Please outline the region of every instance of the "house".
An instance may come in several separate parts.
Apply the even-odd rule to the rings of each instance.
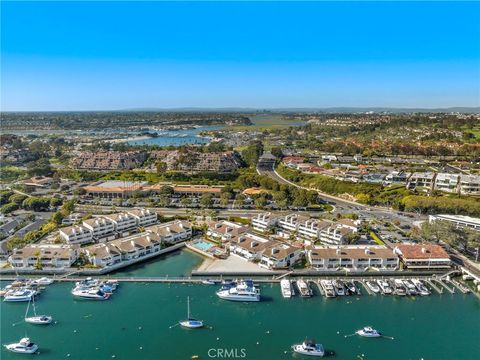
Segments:
[[[414,190],[418,188],[423,188],[427,190],[429,190],[433,189],[433,187],[435,179],[435,173],[429,172],[414,172],[409,178],[406,185],[407,189]]]
[[[165,223],[151,226],[144,229],[149,234],[154,234],[159,236],[159,240],[164,243],[173,244],[188,240],[192,237],[192,227],[190,222],[182,220],[176,220]]]
[[[128,210],[127,213],[132,216],[136,219],[136,225],[139,227],[144,227],[156,224],[157,220],[157,213],[148,209],[135,209],[131,210]]]
[[[463,227],[471,229],[480,232],[480,218],[476,218],[472,217],[459,215],[438,214],[436,215],[429,215],[429,222],[432,223],[436,221],[444,221],[456,224],[457,227]]]
[[[292,266],[302,258],[304,254],[302,247],[289,245],[283,243],[277,242],[266,248],[261,255],[259,263],[260,266],[269,269],[286,268]]]
[[[137,229],[137,218],[127,212],[122,213],[116,213],[102,216],[106,219],[113,223],[114,227],[114,231],[120,234],[127,234],[131,231]]]
[[[93,235],[91,230],[83,226],[77,225],[66,227],[59,229],[59,236],[69,244],[77,244],[81,245],[93,242]]]
[[[277,223],[278,219],[275,215],[274,217],[273,214],[269,212],[264,212],[266,213],[261,213],[253,217],[251,221],[252,221],[252,226],[254,230],[261,232],[266,232],[274,228]]]
[[[458,193],[459,176],[458,174],[440,173],[439,172],[436,176],[435,180],[435,184],[434,186],[435,190],[443,191],[453,193]]]
[[[407,179],[411,176],[411,173],[406,172],[402,171],[393,171],[386,175],[386,176],[384,180],[384,184],[386,185],[399,184],[405,184],[407,183]]]
[[[421,244],[405,244],[397,245],[394,250],[399,257],[406,268],[412,270],[434,270],[449,269],[452,264],[451,260],[447,252],[440,245],[428,243]]]
[[[392,250],[385,247],[377,246],[338,246],[336,247],[312,247],[307,250],[307,259],[310,265],[317,270],[330,271],[337,271],[341,270],[354,271],[365,271],[369,269],[382,270],[395,270],[399,268],[399,258]]]
[[[99,217],[90,219],[83,221],[83,226],[92,232],[93,239],[99,241],[111,240],[111,239],[115,238],[115,226],[114,222],[107,218],[103,217]]]
[[[111,266],[122,262],[122,254],[120,250],[115,246],[109,242],[96,244],[86,247],[81,250],[85,255],[91,264],[98,267],[102,267]]]
[[[210,223],[207,230],[207,235],[215,239],[219,239],[223,241],[227,241],[244,233],[248,231],[248,228],[240,224],[228,221],[222,220],[223,221],[214,222]]]
[[[459,179],[460,193],[466,195],[470,194],[471,195],[476,195],[480,194],[480,175],[469,175],[461,174]]]
[[[30,244],[21,249],[14,250],[13,254],[7,259],[13,268],[20,269],[36,269],[40,268],[45,269],[61,269],[68,268],[78,259],[79,251],[79,245],[51,244]]]

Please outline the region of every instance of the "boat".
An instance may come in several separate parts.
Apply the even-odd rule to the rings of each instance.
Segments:
[[[366,281],[365,283],[368,288],[374,293],[376,294],[380,292],[381,291],[379,286],[373,281]]]
[[[325,295],[327,297],[336,297],[336,295],[332,282],[329,280],[321,280],[320,283],[323,289],[324,289]]]
[[[419,293],[418,289],[416,287],[412,282],[407,280],[403,280],[403,284],[404,284],[407,290],[407,293],[410,295],[418,295]]]
[[[52,279],[47,277],[43,277],[41,278],[32,280],[31,282],[33,285],[37,285],[44,286],[52,284],[55,281]]]
[[[358,294],[358,290],[353,281],[348,281],[344,283],[344,284],[346,288],[349,293],[349,294],[353,295]]]
[[[185,320],[180,321],[179,323],[182,327],[194,329],[192,328],[199,328],[204,326],[202,325],[204,325],[202,320],[197,320],[191,317],[190,312],[190,301],[188,296],[187,299],[187,319]]]
[[[381,333],[369,326],[368,326],[356,331],[355,333],[360,336],[365,337],[381,337],[382,335]]]
[[[207,285],[215,285],[215,281],[208,279],[204,280],[202,280],[202,284]]]
[[[29,300],[25,314],[24,320],[28,323],[39,325],[46,325],[51,323],[53,319],[51,316],[45,315],[37,315],[36,311],[35,302],[35,297],[32,297],[31,303],[34,310],[34,316],[28,317],[27,317],[30,305],[30,301]]]
[[[38,349],[38,345],[30,341],[31,340],[27,337],[21,339],[18,343],[14,343],[5,345],[5,348],[11,352],[29,354],[34,354]]]
[[[280,284],[282,295],[284,298],[288,298],[292,297],[293,294],[294,296],[292,285],[289,279],[282,279],[280,283]]]
[[[426,296],[430,295],[430,293],[429,289],[425,286],[421,280],[417,279],[411,279],[412,282],[418,290],[421,296]]]
[[[407,295],[407,290],[405,286],[403,281],[399,279],[395,279],[394,282],[394,293],[399,296],[403,296]]]
[[[312,356],[321,357],[325,356],[325,351],[322,344],[316,343],[316,341],[312,339],[306,339],[302,344],[298,344],[292,345],[292,350],[296,353],[304,355]]]
[[[83,299],[92,300],[106,300],[108,299],[110,295],[105,293],[99,288],[95,288],[87,289],[79,288],[75,287],[71,292],[73,296]]]
[[[393,291],[388,282],[384,280],[377,280],[377,284],[378,284],[383,294],[387,295],[393,293]]]
[[[332,282],[335,292],[338,296],[342,296],[346,295],[345,293],[345,289],[342,282],[338,280],[334,280],[333,283]]]
[[[234,286],[226,288],[222,287],[216,294],[219,298],[226,300],[235,301],[256,302],[260,301],[260,290],[254,287],[253,281],[249,280],[239,282]]]
[[[311,297],[313,293],[312,289],[310,287],[306,281],[302,280],[298,280],[297,282],[297,286],[299,290],[300,296],[305,297]]]
[[[2,301],[9,302],[24,302],[32,300],[30,299],[37,293],[33,290],[29,289],[19,289],[17,290],[12,290],[8,292],[4,295],[4,300]]]
[[[101,284],[99,281],[90,277],[87,277],[87,278],[77,282],[74,284],[78,287],[81,287],[88,288],[100,286]]]

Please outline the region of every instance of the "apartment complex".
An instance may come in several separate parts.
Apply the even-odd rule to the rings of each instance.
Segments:
[[[211,237],[215,239],[219,239],[223,241],[227,241],[233,238],[235,238],[248,231],[248,228],[242,225],[233,222],[222,220],[223,221],[214,222],[210,223],[206,234]]]
[[[16,249],[8,259],[9,262],[13,268],[20,269],[61,269],[70,267],[78,258],[79,252],[79,245],[37,244],[30,244],[21,249]]]
[[[146,159],[146,153],[139,151],[82,151],[72,160],[72,166],[79,169],[98,170],[129,170],[140,167]]]
[[[395,270],[399,268],[399,258],[392,250],[382,246],[344,246],[340,247],[312,247],[307,250],[307,258],[311,266],[315,269],[325,271],[337,271],[341,270],[352,271],[365,271],[369,269],[384,270]]]
[[[145,230],[147,234],[153,234],[157,236],[162,243],[175,244],[180,242],[185,241],[191,238],[193,233],[191,224],[187,221],[181,220],[177,220],[169,222],[160,224],[147,227]]]
[[[277,224],[278,220],[278,217],[274,216],[272,213],[268,212],[264,213],[261,213],[257,215],[252,218],[252,226],[254,230],[261,232],[266,232],[273,229]]]
[[[167,170],[176,171],[201,172],[215,172],[226,173],[235,171],[242,165],[239,157],[235,152],[231,151],[215,153],[205,153],[189,149],[187,152],[176,150],[170,151],[166,150],[152,151],[150,157],[164,162],[167,166]]]
[[[66,243],[71,244],[76,244],[81,245],[93,242],[93,236],[92,231],[82,226],[78,225],[74,225],[66,227],[59,229],[59,235]]]

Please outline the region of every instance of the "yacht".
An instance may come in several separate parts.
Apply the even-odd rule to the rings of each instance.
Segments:
[[[218,291],[216,293],[219,298],[226,300],[235,301],[256,302],[260,301],[260,290],[254,287],[253,282],[254,281],[249,280],[245,281],[241,281],[234,286],[228,287],[227,288],[223,287]]]
[[[363,327],[365,328],[356,331],[355,333],[360,336],[365,337],[381,337],[382,335],[381,333],[371,327],[367,326],[369,327]]]
[[[291,284],[290,280],[286,279],[282,279],[280,283],[282,295],[285,298],[290,298],[293,294],[292,284]]]
[[[30,305],[30,300],[29,302],[26,310],[24,320],[28,323],[39,325],[46,325],[50,324],[53,320],[51,316],[45,315],[37,315],[35,305],[35,300],[34,302],[35,297],[32,297],[32,301],[31,301],[33,309],[34,309],[34,315],[35,316],[27,317]]]
[[[55,281],[52,279],[47,277],[43,277],[41,278],[32,280],[32,284],[35,285],[37,285],[44,286],[52,284]]]
[[[83,299],[92,300],[106,300],[108,299],[110,295],[105,293],[101,289],[97,288],[86,289],[80,288],[74,288],[71,292],[73,296]]]
[[[345,293],[345,289],[342,282],[338,280],[334,280],[333,283],[334,289],[336,293],[338,296],[342,296],[346,295]]]
[[[373,281],[366,281],[365,283],[368,288],[374,293],[376,294],[380,292],[380,287]]]
[[[296,344],[292,346],[292,350],[296,353],[298,353],[304,355],[321,357],[325,356],[325,351],[322,345],[317,343],[314,339],[308,340],[307,339],[301,344]]]
[[[358,290],[353,281],[347,281],[346,283],[345,281],[345,286],[349,293],[349,294],[354,295],[358,294]]]
[[[313,293],[312,290],[306,281],[302,280],[298,280],[297,282],[297,286],[299,290],[300,296],[305,297],[311,297]]]
[[[215,285],[215,281],[208,279],[204,280],[202,280],[202,284],[207,285]]]
[[[11,352],[29,354],[34,354],[38,349],[38,345],[34,343],[31,342],[29,338],[26,337],[21,339],[18,343],[14,343],[5,345],[5,348]]]
[[[182,327],[189,328],[199,328],[204,326],[203,321],[199,320],[193,319],[190,314],[190,304],[189,297],[187,297],[187,319],[185,320],[180,321],[179,323]]]
[[[393,291],[388,282],[384,280],[377,280],[377,282],[383,294],[388,295],[393,293]]]
[[[77,282],[74,284],[78,287],[88,288],[95,287],[99,286],[101,283],[97,280],[90,277],[87,277],[87,278]]]
[[[323,289],[324,289],[325,295],[327,297],[335,297],[336,295],[332,282],[333,281],[327,280],[321,280],[320,282]]]
[[[403,280],[403,284],[406,286],[407,292],[410,295],[418,295],[419,292],[418,291],[415,285],[411,282],[407,280]]]
[[[394,293],[399,296],[403,296],[407,295],[407,290],[405,286],[403,281],[399,279],[395,279],[394,282]]]
[[[33,296],[35,295],[35,291],[30,289],[19,289],[17,290],[12,290],[6,293],[3,301],[10,302],[23,302],[30,301]]]
[[[426,296],[430,295],[430,291],[428,289],[423,283],[421,280],[417,279],[411,279],[412,282],[418,290],[421,296]]]

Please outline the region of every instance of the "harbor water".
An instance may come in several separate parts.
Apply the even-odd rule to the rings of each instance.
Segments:
[[[473,295],[447,294],[422,297],[363,296],[328,299],[319,295],[318,288],[312,298],[304,299],[297,296],[289,299],[282,298],[278,284],[261,284],[262,301],[258,303],[238,303],[219,300],[215,294],[217,285],[138,283],[122,283],[109,300],[99,302],[74,299],[70,293],[73,283],[55,283],[44,290],[36,302],[37,312],[52,315],[57,323],[46,326],[36,326],[24,323],[23,319],[27,303],[0,303],[2,344],[14,342],[26,335],[40,345],[39,359],[191,359],[195,354],[201,359],[235,358],[254,360],[272,359],[301,359],[305,357],[291,354],[290,346],[311,337],[322,343],[326,349],[335,353],[331,359],[477,359],[480,352],[480,300]],[[121,272],[121,276],[179,276],[191,270],[201,259],[186,250],[136,268]],[[197,330],[187,330],[174,325],[186,317],[188,295],[193,316],[205,321],[206,328]],[[393,339],[385,338],[373,339],[345,336],[366,325],[371,325]],[[9,353],[2,348],[0,359],[16,359],[26,356]]]

